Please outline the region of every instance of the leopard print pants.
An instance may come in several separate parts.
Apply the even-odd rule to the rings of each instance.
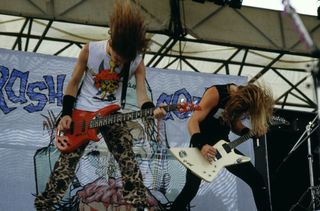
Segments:
[[[111,152],[118,163],[120,168],[124,188],[123,193],[124,200],[128,203],[137,206],[147,206],[146,195],[147,190],[143,183],[142,176],[132,148],[132,137],[125,123],[115,124],[111,126],[105,127],[100,130],[101,133],[105,139],[110,152]],[[86,145],[83,145],[74,152],[63,154],[62,153],[57,161],[46,185],[45,192],[35,197],[35,206],[37,210],[48,210],[62,199],[71,182],[75,175],[75,169],[85,149]]]

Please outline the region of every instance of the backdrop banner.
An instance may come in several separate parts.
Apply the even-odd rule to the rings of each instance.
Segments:
[[[54,164],[60,153],[54,146],[55,128],[54,124],[61,110],[63,92],[71,75],[76,59],[0,49],[0,141],[0,181],[1,197],[0,210],[34,210],[33,203],[33,194],[43,191],[46,183]],[[134,140],[134,151],[142,172],[145,184],[149,191],[149,199],[155,203],[167,203],[175,199],[183,186],[185,179],[185,168],[171,156],[168,149],[172,147],[189,147],[189,137],[187,129],[187,122],[192,112],[170,111],[162,121],[151,121],[147,119],[137,119],[129,123]],[[61,203],[61,207],[75,207],[87,210],[103,206],[106,210],[116,206],[121,206],[121,174],[113,157],[109,152],[104,140],[97,142],[90,142],[78,165],[76,175],[64,199]],[[150,95],[156,105],[167,104],[176,104],[181,102],[198,103],[205,89],[213,85],[226,83],[245,84],[247,77],[210,74],[152,68],[146,68],[148,90]],[[256,210],[251,191],[249,187],[226,170],[222,170],[216,179],[211,183],[203,182],[197,195],[191,203],[193,210],[201,211],[213,206],[215,210]],[[133,78],[128,84],[127,103],[124,112],[138,110],[135,98],[135,82]],[[254,154],[251,140],[241,145],[239,149],[254,160]],[[230,134],[231,141],[236,138],[235,134]]]

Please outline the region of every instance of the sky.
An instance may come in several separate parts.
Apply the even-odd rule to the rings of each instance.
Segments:
[[[290,3],[295,9],[299,14],[305,14],[310,15],[317,16],[317,11],[319,4],[320,6],[320,1],[318,0],[289,0]],[[275,10],[283,10],[282,0],[243,0],[242,6],[243,5],[264,8]]]

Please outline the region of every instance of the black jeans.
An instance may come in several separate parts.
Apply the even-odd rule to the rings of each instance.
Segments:
[[[264,180],[262,176],[253,165],[250,161],[242,164],[234,165],[226,167],[227,170],[236,176],[240,178],[250,186],[252,190],[254,198],[258,211],[269,211],[270,207],[268,197],[268,189],[266,188]],[[193,174],[190,170],[187,170],[186,177],[186,182],[182,190],[173,203],[170,211],[181,211],[186,210],[187,205],[189,204],[196,195],[198,191],[199,187],[201,183],[201,179],[197,176]],[[236,153],[243,154],[237,150],[235,150]]]

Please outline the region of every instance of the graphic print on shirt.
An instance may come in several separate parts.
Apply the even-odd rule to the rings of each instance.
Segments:
[[[94,79],[95,87],[99,90],[96,94],[95,99],[99,99],[105,101],[112,101],[116,100],[115,93],[118,88],[119,88],[120,76],[120,71],[118,65],[117,67],[111,59],[109,62],[109,69],[104,68],[104,60],[101,61],[99,68],[99,73],[93,75]]]

